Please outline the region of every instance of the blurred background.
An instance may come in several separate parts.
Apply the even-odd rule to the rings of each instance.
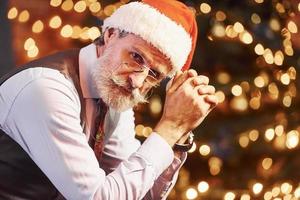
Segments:
[[[184,2],[194,11],[198,21],[199,33],[197,48],[192,67],[202,74],[209,76],[211,82],[216,88],[220,104],[195,131],[196,139],[176,184],[168,199],[173,200],[192,199],[215,200],[219,199],[230,200],[236,199],[245,200],[256,199],[273,200],[291,200],[300,199],[300,154],[299,147],[300,117],[300,83],[297,73],[300,69],[300,36],[298,28],[300,21],[300,5],[298,0],[185,0]],[[129,0],[0,0],[0,75],[4,74],[15,67],[37,58],[65,49],[85,46],[101,35],[100,27],[103,19],[110,15],[120,6]],[[142,141],[148,136],[160,116],[163,108],[165,81],[162,86],[155,90],[149,100],[149,104],[141,105],[135,108],[137,137]]]

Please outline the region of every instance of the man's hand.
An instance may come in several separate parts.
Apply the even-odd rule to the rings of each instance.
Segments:
[[[168,143],[172,146],[181,138],[184,138],[185,134],[194,129],[202,122],[207,115],[218,103],[217,98],[215,95],[215,89],[212,85],[208,85],[209,81],[208,77],[199,75],[198,76],[196,70],[191,70],[184,72],[178,72],[170,82],[167,87],[166,98],[163,114],[160,121],[157,125],[154,130],[159,134],[166,139]]]

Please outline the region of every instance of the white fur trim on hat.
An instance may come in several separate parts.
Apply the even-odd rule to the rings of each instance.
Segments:
[[[107,28],[116,28],[138,35],[150,43],[164,54],[169,58],[172,64],[173,69],[170,74],[173,74],[184,66],[192,47],[192,40],[190,36],[181,25],[172,20],[168,17],[155,8],[143,3],[139,2],[131,2],[133,3],[126,4],[122,6],[118,9],[109,17],[105,19],[102,27],[103,31]]]

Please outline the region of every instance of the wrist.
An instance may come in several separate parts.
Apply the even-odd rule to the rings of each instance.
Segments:
[[[173,146],[181,137],[183,133],[180,130],[174,122],[170,121],[163,120],[158,123],[154,129],[155,132],[165,139],[170,146],[173,147]]]

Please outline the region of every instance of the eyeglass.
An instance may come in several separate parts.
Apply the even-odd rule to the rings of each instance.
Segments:
[[[167,77],[166,75],[152,68],[147,66],[146,63],[141,55],[135,52],[131,52],[131,58],[130,62],[125,62],[121,63],[124,65],[128,68],[133,68],[134,70],[134,72],[141,73],[145,71],[145,69],[148,70],[147,78],[144,80],[148,83],[153,87],[157,87],[161,81]]]

